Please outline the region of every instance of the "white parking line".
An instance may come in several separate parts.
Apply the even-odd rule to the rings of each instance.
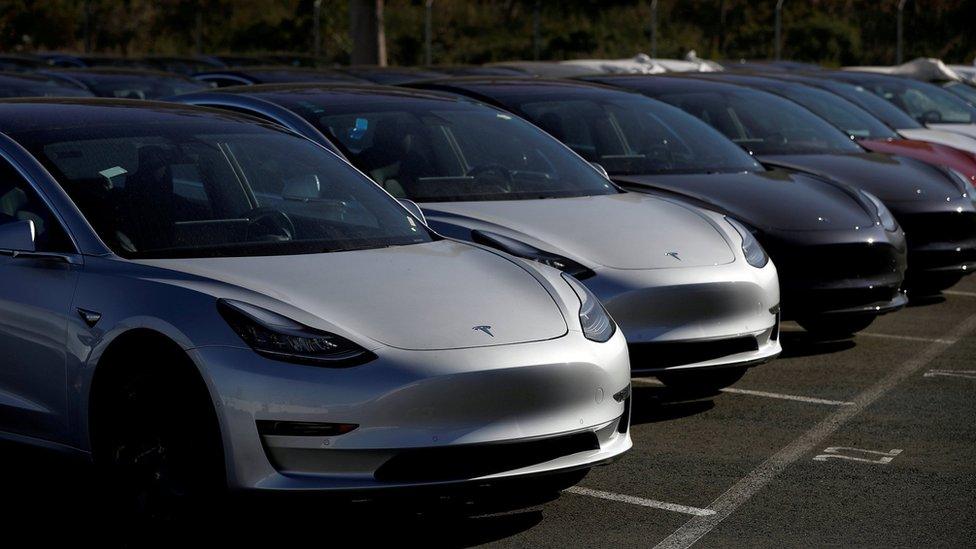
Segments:
[[[840,401],[796,395],[744,389],[729,387],[720,390],[721,392],[778,399],[837,406],[845,406],[853,404],[853,402],[845,401]],[[663,384],[655,379],[639,378],[633,378],[632,383],[657,386],[663,386]]]
[[[917,342],[936,343],[948,345],[954,344],[956,340],[934,338],[930,338],[879,333],[871,332],[859,332],[856,336],[863,336],[887,339],[910,341]]]
[[[938,376],[951,377],[957,377],[971,379],[976,379],[976,370],[945,370],[933,369],[935,370],[930,370],[923,375],[923,377],[934,377]]]
[[[948,295],[966,297],[976,297],[976,292],[956,291],[950,290],[946,290],[941,293]]]
[[[711,503],[708,508],[715,511],[714,515],[694,517],[657,545],[657,549],[688,548],[711,531],[786,469],[790,465],[809,453],[812,449],[821,447],[822,442],[850,420],[902,382],[938,358],[949,346],[939,343],[932,343],[922,349],[920,353],[904,362],[885,377],[858,395],[851,406],[841,407],[764,462]],[[976,313],[958,325],[945,339],[955,341],[976,329]]]
[[[755,396],[810,403],[839,406],[845,406],[852,405],[854,402],[844,401],[840,401],[786,394],[773,393],[769,392],[751,390],[734,388],[723,388],[722,392]]]
[[[632,496],[618,494],[576,486],[564,490],[566,492],[636,505],[698,516],[706,516],[714,514],[715,511],[708,509],[704,509]]]

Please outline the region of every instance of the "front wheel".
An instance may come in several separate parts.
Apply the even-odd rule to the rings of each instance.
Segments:
[[[111,490],[112,504],[138,520],[157,522],[193,516],[223,492],[224,484],[222,449],[211,403],[205,389],[148,373],[129,378],[118,384],[104,410],[96,439],[96,464]]]
[[[732,385],[741,379],[747,371],[747,367],[729,367],[725,368],[698,370],[679,370],[655,374],[658,379],[668,387],[684,392],[689,392],[709,394]]]
[[[798,319],[797,323],[807,331],[819,337],[838,339],[844,339],[852,337],[855,333],[864,330],[876,319],[876,315],[853,315],[849,316],[839,315],[831,315],[829,316],[815,317],[804,319]]]

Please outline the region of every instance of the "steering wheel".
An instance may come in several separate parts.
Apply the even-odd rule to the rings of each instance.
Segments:
[[[936,110],[930,110],[923,112],[919,119],[923,124],[928,123],[938,123],[942,122],[942,117],[940,112]]]
[[[256,207],[242,215],[248,220],[247,239],[258,238],[264,240],[292,240],[297,232],[294,224],[290,217],[283,211],[269,207]],[[255,234],[255,228],[264,228],[263,232]]]
[[[512,176],[510,170],[501,164],[497,163],[489,163],[473,167],[468,171],[466,175],[477,179],[479,175],[493,173],[501,176],[501,179],[504,180],[504,185],[497,185],[498,189],[504,192],[511,192],[514,181]]]

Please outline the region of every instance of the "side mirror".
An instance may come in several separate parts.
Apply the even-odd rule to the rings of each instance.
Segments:
[[[296,177],[285,180],[282,192],[282,198],[286,200],[304,202],[308,202],[320,199],[321,184],[317,175],[312,174],[310,175]]]
[[[589,162],[605,179],[610,180],[609,174],[605,168],[600,164],[596,162]]]
[[[31,253],[35,252],[35,238],[36,234],[33,220],[11,222],[0,225],[0,250]]]
[[[423,212],[419,205],[411,200],[407,199],[398,199],[401,205],[409,211],[413,215],[417,218],[425,225],[427,225],[427,221]]]

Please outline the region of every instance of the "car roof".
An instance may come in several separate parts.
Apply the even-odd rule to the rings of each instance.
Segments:
[[[707,73],[695,74],[693,77],[708,80],[719,80],[725,82],[729,82],[751,86],[765,86],[783,89],[790,88],[802,88],[807,87],[801,82],[778,78],[779,73],[773,74],[755,74],[742,72],[736,73],[714,72],[716,73]]]
[[[873,72],[862,71],[834,70],[824,72],[824,76],[828,78],[837,78],[842,80],[861,81],[884,81],[903,82],[907,81],[914,82],[921,82],[907,78],[903,76],[892,75]]]
[[[36,130],[48,130],[61,127],[76,127],[100,125],[129,124],[147,125],[154,123],[188,120],[198,121],[203,118],[225,121],[237,121],[254,125],[256,119],[229,111],[167,102],[101,98],[17,98],[13,99],[0,99],[0,132],[11,134]]]
[[[26,72],[10,71],[0,71],[0,81],[6,81],[14,83],[30,82],[45,83],[55,83],[60,84],[60,82],[55,79],[43,75]]]
[[[552,61],[510,61],[486,64],[489,67],[500,67],[518,70],[530,75],[556,77],[571,77],[595,73],[594,69],[577,65],[560,63]]]
[[[216,69],[199,72],[193,75],[196,77],[201,77],[227,75],[248,78],[253,78],[260,79],[262,74],[268,75],[273,74],[291,74],[300,75],[304,74],[332,76],[342,79],[347,79],[352,82],[359,82],[359,79],[336,70],[325,68],[303,67],[298,67],[287,65],[258,65],[252,66],[231,67],[224,69],[216,68]]]
[[[406,86],[424,89],[432,89],[445,91],[462,90],[468,93],[494,97],[508,96],[513,94],[550,96],[554,94],[567,95],[571,94],[578,95],[598,93],[619,94],[634,94],[634,92],[597,83],[580,80],[571,80],[525,76],[471,76],[440,79],[410,84]]]
[[[675,93],[698,91],[740,92],[748,88],[741,85],[713,80],[709,80],[683,75],[638,75],[621,74],[617,75],[603,75],[583,77],[582,80],[626,87],[643,91],[662,93]]]
[[[90,78],[95,79],[101,77],[111,78],[114,77],[144,77],[169,78],[183,80],[188,78],[180,74],[150,69],[115,67],[80,67],[78,68],[57,68],[45,69],[43,73],[56,74],[81,78]]]
[[[202,92],[208,94],[217,94],[226,93],[268,98],[276,96],[296,96],[305,95],[328,96],[331,104],[354,104],[366,97],[373,98],[382,97],[392,99],[425,99],[458,102],[459,98],[453,95],[410,88],[365,84],[296,83],[298,84],[265,84],[249,86],[239,86],[220,88],[210,91]]]

